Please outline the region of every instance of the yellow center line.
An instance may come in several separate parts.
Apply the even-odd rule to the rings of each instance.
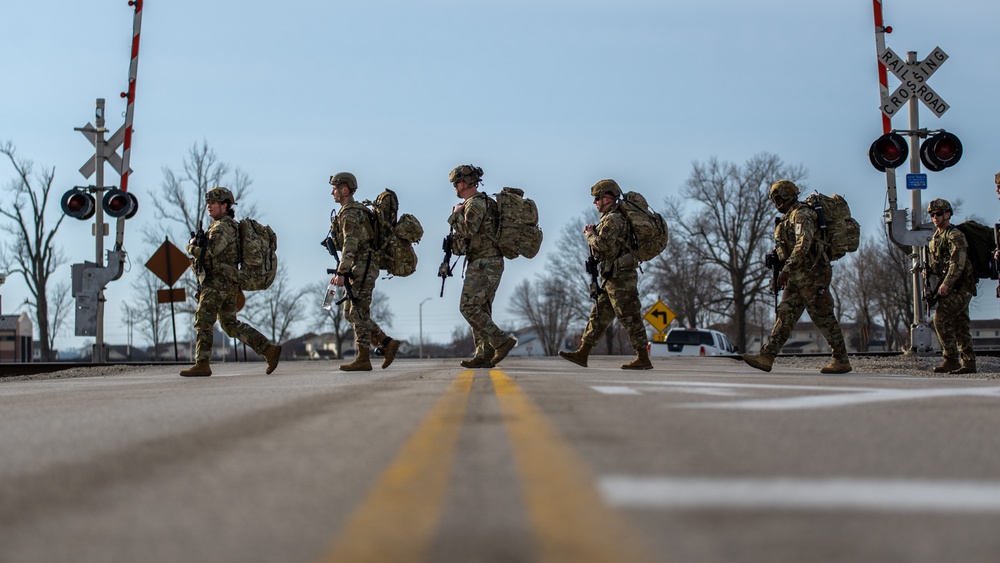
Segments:
[[[490,372],[513,452],[533,530],[541,550],[539,561],[576,563],[595,562],[638,562],[651,560],[638,535],[628,526],[623,517],[603,502],[586,465],[560,436],[541,411],[514,382],[499,369]]]
[[[343,529],[323,562],[347,561],[356,562],[368,561],[402,563],[424,561],[429,545],[440,519],[458,437],[460,433],[474,374],[470,369],[462,372],[431,410],[404,445],[396,459],[381,476],[365,500]]]

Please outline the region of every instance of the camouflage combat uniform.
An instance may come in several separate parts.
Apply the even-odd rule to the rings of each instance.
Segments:
[[[496,325],[492,318],[492,307],[504,270],[504,260],[495,238],[498,229],[499,215],[496,202],[483,192],[477,192],[464,201],[464,208],[459,212],[452,213],[448,220],[454,231],[453,250],[456,255],[464,255],[466,260],[465,277],[460,302],[460,311],[470,326],[476,348],[475,357],[487,361],[494,357],[497,348],[511,337]]]
[[[818,251],[816,243],[817,229],[817,213],[803,202],[796,202],[782,217],[774,232],[778,259],[784,262],[782,270],[790,274],[789,282],[783,290],[774,325],[769,340],[761,350],[761,355],[774,359],[778,354],[804,310],[808,311],[813,322],[831,347],[835,361],[849,362],[846,346],[841,328],[834,314],[834,301],[828,290],[833,276],[830,261]]]
[[[195,359],[200,362],[210,360],[213,343],[213,327],[217,318],[225,333],[240,340],[252,348],[257,354],[262,354],[270,344],[267,338],[251,326],[238,320],[236,316],[237,298],[239,294],[238,279],[238,224],[231,216],[225,214],[210,225],[206,233],[206,242],[200,253],[204,269],[204,276],[199,293],[194,325],[197,335]],[[187,250],[192,256],[196,251],[193,245],[189,244]]]
[[[637,262],[632,253],[629,241],[630,227],[624,214],[617,207],[621,204],[617,204],[602,215],[594,231],[586,233],[587,242],[598,262],[603,282],[601,293],[592,308],[587,326],[582,337],[582,342],[593,347],[611,324],[617,316],[628,335],[630,343],[635,350],[646,349],[648,340],[642,317],[642,308],[638,292]]]
[[[353,300],[349,299],[344,302],[344,318],[353,325],[357,349],[369,349],[372,342],[381,342],[387,338],[386,334],[371,317],[370,312],[374,287],[380,273],[377,257],[372,250],[373,232],[371,212],[361,203],[352,200],[342,206],[338,214],[334,218],[330,229],[334,236],[334,243],[341,252],[341,261],[337,272],[351,278]]]
[[[928,246],[930,272],[951,290],[947,295],[937,297],[937,307],[934,315],[933,322],[942,351],[942,356],[947,363],[957,363],[960,357],[962,365],[975,365],[975,358],[970,329],[969,306],[972,298],[976,293],[977,280],[968,257],[968,244],[965,236],[954,226],[949,225],[944,231],[937,230]]]

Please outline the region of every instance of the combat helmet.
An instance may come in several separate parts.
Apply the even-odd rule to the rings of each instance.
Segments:
[[[464,181],[469,185],[478,184],[481,180],[484,173],[482,168],[470,164],[468,165],[461,165],[453,169],[449,175],[449,182],[453,184],[459,181]]]
[[[777,203],[779,200],[783,202],[796,200],[800,192],[799,188],[792,182],[783,178],[774,183],[770,188],[768,197],[771,201]]]
[[[335,187],[343,183],[347,183],[352,195],[356,192],[358,188],[356,177],[352,173],[346,172],[341,172],[330,177],[329,183]]]
[[[995,183],[998,185],[1000,185],[1000,172],[997,172],[995,176]]]
[[[205,197],[206,203],[213,202],[227,203],[231,206],[236,205],[235,198],[232,192],[227,188],[219,186],[207,191]]]
[[[617,199],[621,197],[622,191],[617,183],[612,179],[603,179],[594,184],[591,189],[592,196],[596,198],[606,193],[610,193]]]
[[[931,200],[927,207],[927,213],[937,210],[945,211],[950,213],[954,211],[953,210],[950,202],[941,198],[938,198]]]

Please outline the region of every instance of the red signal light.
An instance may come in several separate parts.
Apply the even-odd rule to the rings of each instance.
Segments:
[[[875,168],[882,172],[890,168],[896,168],[903,164],[908,157],[909,149],[908,145],[905,139],[897,133],[891,132],[881,136],[872,143],[869,152],[870,161]]]
[[[96,205],[93,196],[84,189],[73,188],[65,193],[61,199],[61,206],[65,214],[76,219],[85,220],[93,216],[96,210]]]
[[[954,165],[960,160],[963,150],[961,142],[956,135],[944,131],[926,138],[920,148],[920,157],[922,162],[927,169],[935,172]]]
[[[105,195],[102,202],[105,212],[110,216],[115,218],[124,216],[127,220],[136,214],[138,206],[138,203],[135,197],[131,194],[116,188],[111,188]]]

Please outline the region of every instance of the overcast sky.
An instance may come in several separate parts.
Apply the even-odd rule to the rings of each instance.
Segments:
[[[140,213],[128,223],[125,244],[132,270],[108,286],[106,341],[121,344],[128,338],[118,311],[131,294],[130,281],[152,252],[138,236],[142,223],[154,219],[149,199],[158,192],[165,166],[178,171],[191,144],[207,141],[222,161],[241,168],[254,180],[251,199],[279,235],[279,253],[298,287],[323,280],[332,260],[319,245],[333,205],[327,177],[341,170],[357,174],[362,200],[390,187],[397,191],[403,210],[416,214],[425,228],[418,271],[410,277],[378,282],[377,291],[389,299],[396,317],[389,334],[416,342],[422,300],[424,340],[445,342],[463,321],[457,310],[461,279],[451,278],[442,300],[436,272],[449,209],[457,200],[446,176],[459,163],[483,166],[486,192],[517,185],[537,201],[546,238],[538,258],[508,261],[494,316],[511,328],[507,301],[514,286],[541,271],[564,225],[592,205],[588,187],[607,176],[661,206],[664,196],[679,193],[694,163],[716,158],[738,164],[765,150],[808,170],[807,188],[846,196],[866,235],[880,236],[886,200],[885,177],[870,166],[866,150],[881,131],[872,3],[867,1],[808,2],[787,0],[696,2],[563,0],[300,2],[148,0],[144,4],[129,190],[140,200]],[[88,183],[76,170],[93,154],[90,144],[74,129],[93,120],[95,98],[107,98],[107,126],[114,131],[123,123],[133,15],[125,0],[7,2],[0,25],[0,140],[9,140],[39,167],[55,167],[57,192]],[[886,0],[887,45],[902,57],[914,50],[921,60],[937,45],[950,57],[929,83],[951,107],[940,119],[921,106],[921,126],[954,131],[965,145],[961,163],[930,176],[923,203],[934,197],[963,199],[957,221],[973,214],[992,224],[1000,215],[991,180],[1000,167],[995,136],[1000,129],[1000,114],[993,105],[1000,89],[1000,3],[989,1]],[[56,240],[69,259],[56,274],[57,281],[70,279],[70,264],[95,259],[90,223],[67,219]],[[16,311],[28,293],[21,279],[12,276],[0,290],[5,315]],[[994,319],[1000,311],[991,283],[984,283],[973,316]],[[80,347],[70,322],[56,346]],[[0,182],[14,178],[9,163],[0,163]],[[901,186],[898,206],[910,207],[910,195]],[[909,128],[904,114],[893,121],[895,128]],[[898,182],[904,187],[906,167],[899,169]],[[109,167],[108,184],[119,183]],[[319,307],[321,294],[305,306]],[[61,213],[56,201],[47,212]]]

